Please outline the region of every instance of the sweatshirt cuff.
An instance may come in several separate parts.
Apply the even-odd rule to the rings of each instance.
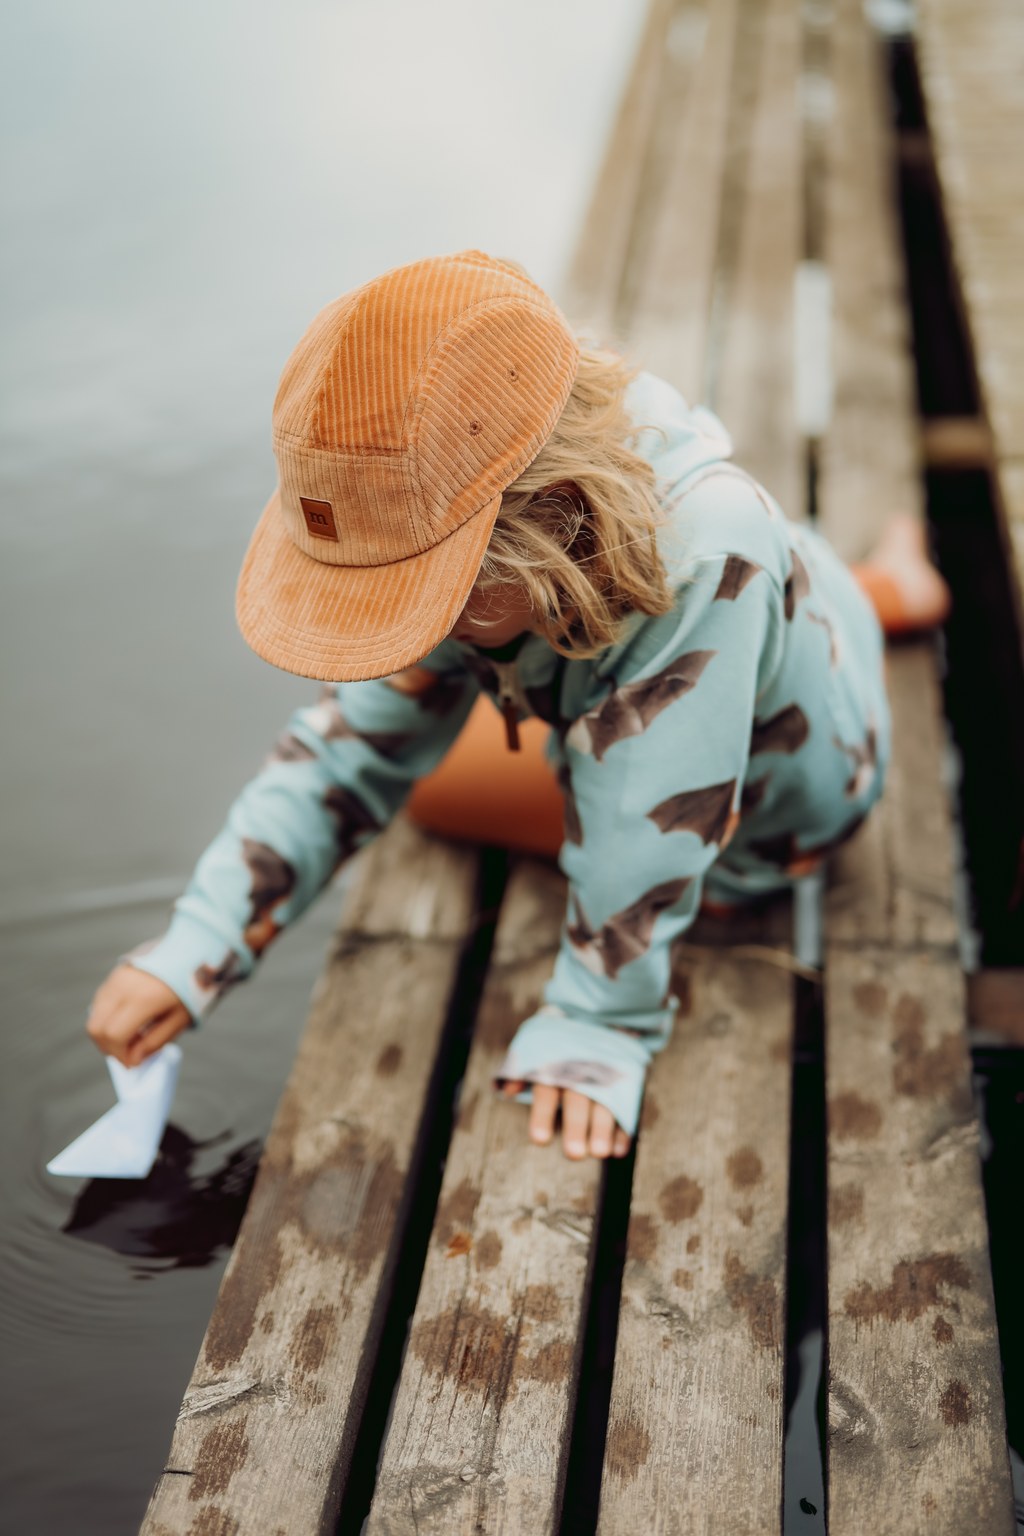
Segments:
[[[163,936],[147,940],[119,957],[119,963],[127,963],[160,979],[174,991],[190,1014],[194,1025],[198,1024],[232,986],[245,979],[253,968],[251,962],[225,943],[223,938],[185,914],[176,913]]]
[[[519,1080],[571,1089],[606,1107],[629,1137],[635,1136],[647,1068],[652,1055],[650,1045],[632,1033],[597,1022],[586,1022],[567,1016],[557,1005],[546,1004],[520,1025],[491,1081],[496,1092],[506,1080]],[[532,1088],[528,1086],[514,1096],[514,1102],[532,1104]]]

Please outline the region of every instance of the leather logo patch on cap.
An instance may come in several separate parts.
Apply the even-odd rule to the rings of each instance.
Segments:
[[[338,538],[332,506],[329,502],[300,496],[299,500],[309,532],[313,536],[338,542]]]

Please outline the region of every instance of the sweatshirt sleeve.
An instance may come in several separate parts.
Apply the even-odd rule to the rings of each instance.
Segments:
[[[573,723],[565,738],[562,781],[567,800],[566,835],[559,861],[568,882],[567,908],[557,960],[539,1009],[520,1025],[493,1083],[516,1079],[573,1089],[606,1106],[630,1136],[635,1132],[647,1065],[670,1037],[676,1001],[670,990],[670,947],[697,915],[704,876],[736,828],[758,697],[773,679],[782,655],[784,592],[776,574],[743,556],[727,554],[695,560],[672,613],[642,627],[605,676],[605,695]],[[527,1104],[533,1097],[529,1086],[516,1096]]]
[[[201,856],[163,936],[142,943],[119,959],[162,979],[176,992],[197,1025],[231,986],[247,978],[267,945],[311,903],[349,857],[382,830],[405,801],[415,781],[438,764],[464,724],[479,690],[467,672],[445,672],[422,664],[419,693],[401,691],[386,679],[324,685],[316,702],[295,710],[260,768],[230,806],[225,824]]]

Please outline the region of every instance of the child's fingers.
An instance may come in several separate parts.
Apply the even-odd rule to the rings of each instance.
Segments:
[[[137,1066],[188,1027],[190,1017],[185,1009],[181,1008],[180,1012],[176,1010],[167,1017],[150,1027],[127,1047],[127,1065]]]
[[[144,1025],[152,1015],[148,1007],[140,1008],[135,1000],[121,999],[102,1006],[94,1005],[86,1024],[87,1033],[102,1052],[113,1056],[125,1065],[133,1065],[130,1056],[131,1046],[139,1036]]]
[[[581,1094],[572,1090],[565,1090],[562,1104],[563,1142],[566,1156],[575,1159],[586,1155],[588,1133],[593,1102]]]
[[[555,1116],[562,1090],[555,1087],[534,1083],[529,1127],[530,1139],[541,1144],[547,1144],[552,1138]]]
[[[534,1083],[529,1128],[530,1139],[543,1145],[551,1141],[558,1110],[561,1105],[565,1151],[567,1156],[577,1159],[586,1155],[588,1150],[596,1157],[623,1157],[629,1153],[632,1137],[618,1125],[610,1111],[581,1094],[557,1087]],[[507,1080],[499,1087],[503,1095],[510,1098],[527,1086],[526,1080]]]
[[[144,972],[123,965],[113,972],[95,994],[86,1025],[87,1032],[98,1048],[128,1066],[136,1065],[189,1024],[190,1015],[178,996],[164,983]]]
[[[595,1102],[592,1106],[590,1117],[590,1153],[596,1157],[606,1157],[611,1153],[616,1123],[614,1117],[606,1107]]]

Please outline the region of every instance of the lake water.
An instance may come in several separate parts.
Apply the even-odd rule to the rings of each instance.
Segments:
[[[290,712],[319,688],[258,661],[234,629],[233,588],[248,536],[277,478],[270,443],[270,409],[283,362],[319,307],[377,272],[420,256],[474,246],[519,260],[558,294],[645,10],[629,0],[524,0],[512,9],[454,0],[276,4],[37,0],[3,12],[4,197],[0,603],[4,630],[0,963],[4,984],[0,1294],[4,1536],[115,1536],[136,1531],[163,1458],[339,907],[336,886],[267,954],[260,973],[186,1040],[182,1077],[158,1169],[144,1185],[55,1179],[44,1163],[114,1101],[106,1064],[83,1030],[92,995],[121,952],[165,927],[171,901]]]

